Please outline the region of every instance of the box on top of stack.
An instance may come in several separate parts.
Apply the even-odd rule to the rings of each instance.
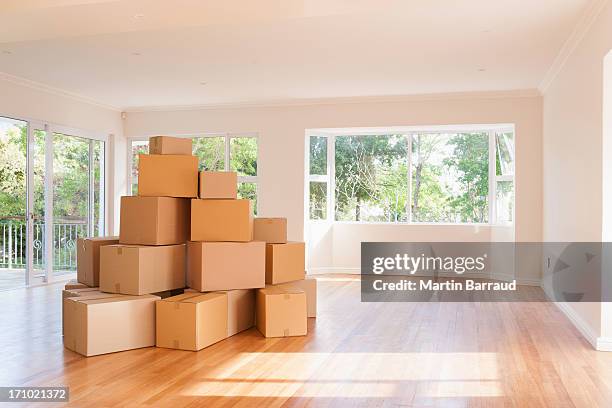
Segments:
[[[285,218],[253,218],[250,201],[237,198],[237,174],[233,172],[198,172],[198,160],[192,154],[191,139],[158,136],[150,138],[149,155],[139,155],[139,176],[138,197],[121,197],[120,236],[83,240],[83,253],[78,255],[79,283],[67,285],[64,294],[64,326],[66,347],[87,356],[155,345],[161,347],[190,350],[199,350],[254,326],[266,337],[299,336],[307,333],[306,318],[316,316],[316,279],[305,279],[304,242],[287,242],[287,222]],[[133,336],[124,336],[128,326],[137,331]],[[83,289],[69,290],[84,284]]]

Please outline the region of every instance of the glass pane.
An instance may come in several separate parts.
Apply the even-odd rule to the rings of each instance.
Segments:
[[[484,133],[464,133],[460,134],[421,134],[413,136],[412,155],[412,218],[413,222],[482,223],[488,222],[488,135]]]
[[[310,219],[313,220],[323,220],[327,219],[327,182],[310,182],[310,197],[309,201],[310,203],[309,207]]]
[[[312,136],[310,139],[310,175],[327,175],[327,137]]]
[[[53,213],[54,217],[53,234],[53,271],[55,275],[63,275],[73,273],[76,269],[76,242],[78,238],[88,236],[89,210],[89,170],[90,144],[88,139],[61,134],[53,133],[53,153],[54,157],[53,168]]]
[[[0,255],[0,290],[21,286],[25,285],[26,261],[26,229],[25,225],[26,207],[26,159],[27,123],[4,118],[0,118]]]
[[[232,171],[236,171],[239,176],[257,176],[257,139],[253,137],[238,137],[230,139],[230,167]]]
[[[239,182],[238,185],[238,189],[237,194],[239,199],[247,199],[251,200],[251,209],[254,215],[257,215],[257,187],[256,183]]]
[[[104,227],[105,199],[105,186],[104,169],[105,159],[105,142],[92,140],[93,148],[93,168],[94,184],[93,188],[94,196],[94,205],[92,217],[93,225],[93,230],[91,235],[96,236],[103,236],[105,232]]]
[[[199,158],[199,170],[201,171],[205,170],[212,171],[223,171],[225,167],[225,137],[200,137],[193,139],[193,154]]]
[[[132,141],[131,148],[131,180],[132,184],[131,189],[132,195],[137,195],[138,189],[138,154],[148,154],[149,148],[149,141]]]
[[[514,196],[513,181],[498,181],[496,185],[496,214],[498,223],[510,223],[513,221],[514,201]]]
[[[33,270],[34,276],[44,276],[46,263],[44,252],[45,252],[45,225],[44,221],[45,213],[44,199],[45,187],[45,171],[46,167],[45,158],[45,141],[46,133],[41,130],[34,130],[33,162],[34,164],[33,193],[34,197],[33,204],[33,214],[34,218],[33,223]]]
[[[514,134],[510,132],[506,133],[496,133],[496,175],[513,175],[514,171]]]
[[[340,136],[335,139],[335,173],[336,187],[335,196],[336,202],[335,219],[339,221],[361,221],[390,222],[405,221],[408,184],[407,153],[407,138],[403,135],[377,135],[373,136]]]

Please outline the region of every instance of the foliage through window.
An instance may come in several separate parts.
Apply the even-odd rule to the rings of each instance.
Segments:
[[[512,131],[475,130],[463,132],[405,132],[382,134],[351,134],[315,135],[309,137],[309,213],[312,220],[328,220],[330,205],[333,205],[333,220],[338,221],[370,222],[459,223],[509,223],[513,221],[514,198],[514,135]],[[332,167],[327,162],[329,148],[332,148]],[[495,166],[489,166],[490,157],[495,157]],[[329,175],[329,168],[333,168],[333,174]],[[329,183],[333,191],[331,197]]]

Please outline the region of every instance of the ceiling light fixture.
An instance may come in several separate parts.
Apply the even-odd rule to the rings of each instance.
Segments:
[[[207,82],[202,81],[201,83],[200,81],[200,85],[205,86],[203,85],[207,85]]]
[[[484,72],[487,70],[484,68],[479,68],[478,71],[480,72]]]
[[[8,50],[3,50],[2,53],[8,55],[12,54],[12,51]]]
[[[139,56],[142,54],[139,52],[132,52],[131,55],[135,56]]]
[[[132,17],[134,17],[134,19],[141,19],[145,17],[145,15],[143,14],[136,14]]]

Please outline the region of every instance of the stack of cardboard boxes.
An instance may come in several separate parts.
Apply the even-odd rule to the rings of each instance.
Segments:
[[[139,156],[138,196],[121,198],[120,237],[80,239],[78,243],[78,284],[70,283],[63,292],[64,345],[68,348],[87,356],[156,345],[161,347],[196,351],[257,325],[260,332],[267,337],[306,335],[308,317],[316,317],[316,280],[305,278],[305,247],[303,242],[287,242],[287,224],[284,218],[253,218],[249,201],[237,199],[237,174],[230,172],[198,172],[198,159],[191,154],[191,140],[161,136],[150,139],[150,154]]]

